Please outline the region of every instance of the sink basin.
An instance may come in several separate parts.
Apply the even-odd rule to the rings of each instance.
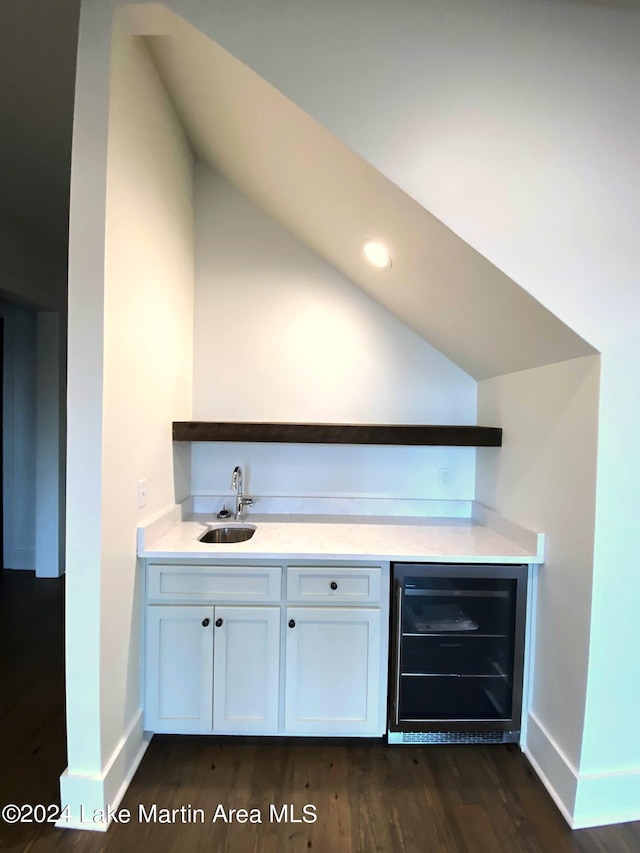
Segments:
[[[227,523],[210,527],[198,540],[204,543],[234,543],[246,541],[252,537],[256,529],[255,525],[251,525]]]

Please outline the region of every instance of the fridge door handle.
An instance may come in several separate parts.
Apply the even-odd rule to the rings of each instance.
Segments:
[[[400,689],[401,667],[401,651],[402,629],[402,585],[400,581],[396,581],[394,589],[395,603],[395,621],[397,634],[395,638],[396,644],[395,677],[394,720],[394,725],[399,726],[400,706]]]

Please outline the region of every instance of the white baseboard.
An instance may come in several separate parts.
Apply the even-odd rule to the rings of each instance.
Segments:
[[[640,820],[640,769],[589,774],[579,773],[534,713],[528,713],[526,741],[522,750],[572,830]]]
[[[522,750],[568,824],[572,826],[574,808],[578,782],[578,772],[533,712],[527,714],[526,741]]]
[[[110,815],[119,805],[138,767],[152,736],[143,730],[143,713],[140,709],[126,732],[123,736],[102,773],[93,775],[74,773],[67,768],[60,778],[62,816],[55,825],[61,828],[80,829],[106,832],[111,821]]]
[[[593,774],[580,774],[578,789],[572,824],[573,829],[577,829],[636,821],[640,820],[640,768],[626,771],[615,771]]]

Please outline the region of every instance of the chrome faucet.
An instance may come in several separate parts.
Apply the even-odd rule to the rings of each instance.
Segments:
[[[253,499],[244,497],[242,489],[243,487],[243,476],[241,466],[236,466],[233,472],[232,481],[232,487],[236,492],[236,502],[235,521],[241,521],[244,517],[244,506],[253,506]]]

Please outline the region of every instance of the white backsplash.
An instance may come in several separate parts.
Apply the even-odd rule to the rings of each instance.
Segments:
[[[461,447],[285,444],[240,442],[193,442],[191,450],[191,495],[231,494],[231,478],[234,466],[241,465],[244,475],[244,491],[250,496],[270,496],[306,500],[310,498],[407,501],[430,502],[471,501],[475,496],[475,447]],[[440,469],[447,469],[450,473],[448,485],[440,485]]]
[[[346,516],[470,518],[472,514],[472,500],[423,500],[419,499],[344,497],[258,496],[251,494],[255,504],[246,512],[249,519],[253,515],[317,515]],[[233,513],[235,506],[235,493],[229,492],[217,495],[197,495],[192,498],[194,513],[215,515],[225,506]]]

